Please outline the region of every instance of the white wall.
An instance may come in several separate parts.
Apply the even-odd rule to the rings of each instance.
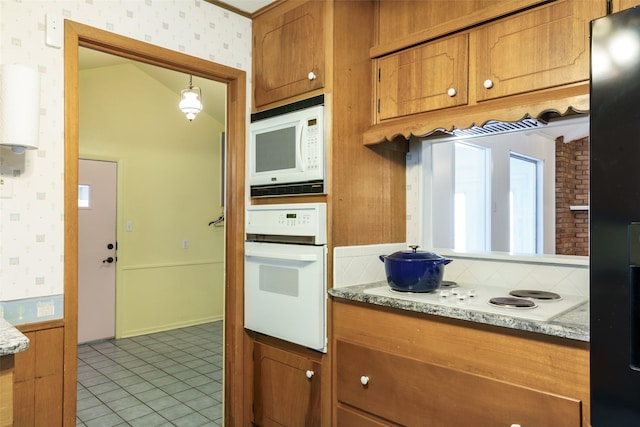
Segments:
[[[4,148],[0,149],[0,169],[5,182],[0,200],[0,302],[63,294],[64,162],[63,50],[46,46],[44,29],[45,14],[51,14],[135,39],[246,71],[247,75],[247,106],[250,107],[251,43],[251,20],[200,0],[60,0],[44,1],[22,0],[0,0],[0,63],[18,63],[38,69],[41,76],[41,88],[40,148],[21,157]],[[18,171],[21,175],[13,177],[14,171]]]

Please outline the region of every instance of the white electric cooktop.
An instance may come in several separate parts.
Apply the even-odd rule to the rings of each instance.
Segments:
[[[557,299],[517,298],[526,300],[523,305],[533,305],[533,307],[512,307],[496,306],[489,302],[493,298],[506,298],[506,302],[510,302],[515,298],[508,293],[512,291],[523,290],[531,291],[531,288],[507,288],[487,286],[476,286],[464,284],[459,284],[454,287],[444,287],[432,293],[417,293],[394,291],[388,285],[364,290],[365,293],[384,297],[461,309],[471,310],[484,313],[497,314],[518,318],[546,322],[582,304],[588,300],[583,296],[533,290],[533,295],[539,293],[545,297],[550,293]],[[518,301],[514,300],[517,306]]]

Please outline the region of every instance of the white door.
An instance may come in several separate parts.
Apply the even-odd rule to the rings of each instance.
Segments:
[[[117,164],[113,162],[88,160],[80,160],[79,164],[78,271],[78,343],[80,343],[115,337],[115,298],[116,244],[116,202]]]

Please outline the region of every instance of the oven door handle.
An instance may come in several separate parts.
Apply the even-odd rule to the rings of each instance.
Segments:
[[[301,254],[287,253],[271,252],[249,251],[245,251],[245,256],[248,257],[266,258],[286,260],[295,261],[310,262],[314,262],[318,260],[318,257],[314,254]]]

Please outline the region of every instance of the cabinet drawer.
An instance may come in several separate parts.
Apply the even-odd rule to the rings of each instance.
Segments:
[[[518,424],[525,426],[571,426],[576,427],[581,425],[581,402],[576,400],[448,368],[398,356],[393,354],[363,347],[343,341],[337,341],[337,395],[339,401],[391,421],[404,425],[411,425],[484,426],[491,427]]]
[[[379,104],[379,116],[381,120],[449,107],[467,104],[468,78],[468,34],[462,34],[439,41],[426,44],[384,57],[378,60],[379,72],[378,92]]]
[[[481,28],[476,33],[475,54],[477,69],[475,85],[477,100],[481,101],[588,80],[589,76],[589,26],[592,19],[606,15],[605,2],[594,0],[579,1],[575,0],[568,0],[558,2],[507,18]]]
[[[365,414],[351,408],[349,408],[339,404],[337,408],[337,423],[338,427],[378,427],[395,426],[398,424],[388,423],[379,419],[375,419]]]

